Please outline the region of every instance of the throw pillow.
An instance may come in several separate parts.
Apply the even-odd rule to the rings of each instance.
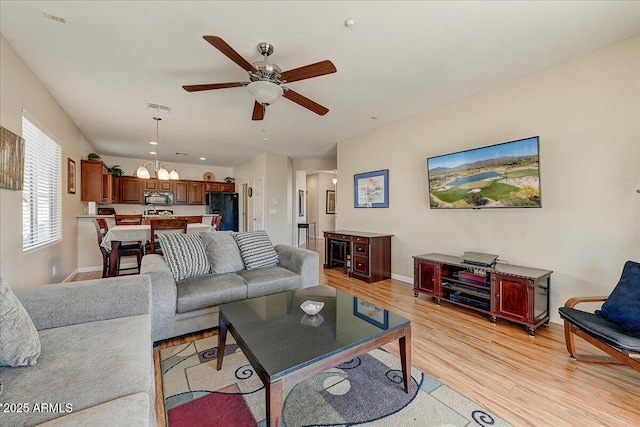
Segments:
[[[166,262],[173,275],[176,282],[178,282],[192,276],[202,275],[210,273],[211,269],[201,237],[196,234],[170,233],[164,233],[157,236]]]
[[[212,272],[217,274],[235,272],[246,269],[237,243],[230,231],[217,231],[215,232],[204,232],[200,233],[209,261],[211,265]]]
[[[259,231],[236,233],[232,234],[237,243],[245,265],[247,270],[253,270],[267,267],[278,266],[279,259],[274,247],[267,234],[264,230],[257,230]]]
[[[35,365],[41,352],[41,345],[38,333],[30,317],[23,306],[0,275],[0,366],[26,366]]]
[[[627,261],[624,266],[621,277],[615,288],[609,296],[598,313],[606,318],[634,331],[640,331],[640,263],[631,261]]]

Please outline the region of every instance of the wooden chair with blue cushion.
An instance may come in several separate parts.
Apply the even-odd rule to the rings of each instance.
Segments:
[[[627,261],[625,265],[619,282],[609,297],[580,297],[570,298],[563,307],[559,309],[560,316],[564,320],[565,340],[570,357],[576,360],[588,362],[626,364],[640,373],[640,263]],[[577,353],[575,345],[574,334],[578,336],[611,356],[583,355]],[[580,303],[590,303],[604,301],[601,309],[591,313],[573,308]]]

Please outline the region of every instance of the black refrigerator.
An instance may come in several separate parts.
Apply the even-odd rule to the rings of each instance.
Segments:
[[[239,231],[238,193],[207,192],[206,195],[206,199],[208,214],[218,214],[222,216],[222,220],[220,224],[220,231]]]

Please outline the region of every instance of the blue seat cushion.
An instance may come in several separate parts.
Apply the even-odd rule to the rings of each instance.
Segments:
[[[599,314],[587,312],[571,308],[561,307],[558,312],[562,318],[592,336],[613,347],[635,353],[640,353],[640,332],[630,330],[617,323],[607,319]]]
[[[631,261],[627,261],[624,266],[620,280],[611,294],[597,313],[612,321],[616,322],[625,327],[635,331],[640,331],[640,263]]]

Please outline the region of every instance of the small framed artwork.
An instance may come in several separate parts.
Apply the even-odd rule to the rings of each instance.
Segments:
[[[68,189],[67,189],[69,194],[75,194],[76,192],[76,165],[75,161],[70,158],[68,158],[68,166],[67,170],[68,174]]]
[[[327,190],[326,193],[326,214],[335,214],[335,191],[333,190]]]
[[[354,296],[354,315],[374,325],[383,329],[388,329],[388,311],[374,305],[358,298]]]
[[[304,190],[298,190],[298,205],[299,209],[298,214],[299,217],[303,217],[304,215]]]
[[[23,186],[24,164],[25,140],[21,137],[5,128],[0,125],[0,188],[15,190],[22,190]]]
[[[389,169],[376,171],[354,175],[354,208],[389,208],[389,188],[388,184],[389,174]]]

